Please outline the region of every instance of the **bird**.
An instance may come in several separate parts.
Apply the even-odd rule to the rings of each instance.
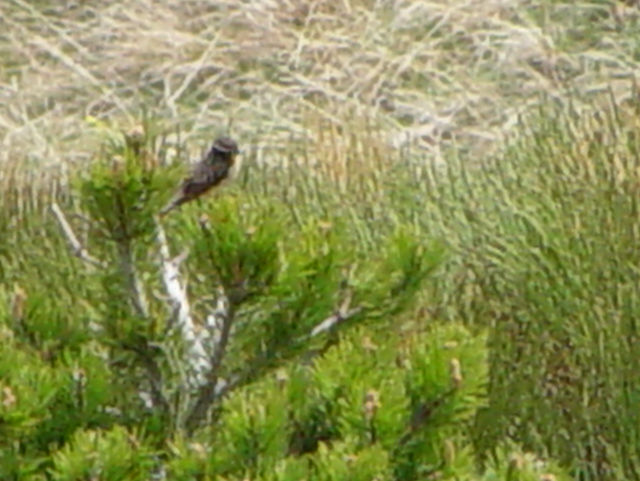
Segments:
[[[231,138],[224,136],[216,139],[209,150],[198,163],[194,165],[190,173],[182,182],[178,190],[170,201],[160,211],[160,216],[164,216],[173,209],[185,203],[198,198],[213,188],[220,186],[234,176],[235,172],[239,166],[236,158],[239,151],[237,143]]]

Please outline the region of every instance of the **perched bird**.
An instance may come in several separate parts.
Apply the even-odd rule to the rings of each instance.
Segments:
[[[220,137],[214,141],[213,145],[203,158],[194,166],[190,174],[182,183],[178,191],[167,205],[160,211],[160,215],[164,215],[173,209],[185,203],[200,197],[214,187],[219,186],[231,177],[237,169],[236,156],[238,153],[238,147],[235,141],[227,137]]]

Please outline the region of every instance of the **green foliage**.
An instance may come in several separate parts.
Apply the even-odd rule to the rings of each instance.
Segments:
[[[51,478],[57,481],[79,481],[87,479],[100,479],[106,481],[135,481],[148,479],[154,465],[152,454],[139,437],[121,427],[117,427],[108,431],[78,431],[64,448],[53,454],[53,467],[51,471]]]
[[[323,443],[319,443],[317,454],[310,461],[306,475],[311,479],[319,481],[345,481],[350,480],[367,481],[377,479],[393,479],[389,464],[388,455],[380,446],[365,447],[354,453],[351,443],[338,443],[330,447]],[[275,477],[264,478],[282,481],[293,481],[300,473],[293,472],[293,476],[289,473]]]
[[[374,313],[378,316],[386,316],[396,314],[407,308],[409,304],[419,293],[426,280],[442,262],[444,255],[444,248],[440,243],[432,242],[427,242],[422,238],[424,234],[421,230],[409,225],[400,225],[381,247],[381,257],[386,261],[377,269],[372,269],[369,263],[363,265],[363,275],[373,275],[373,279],[368,279],[369,286],[362,286],[365,293],[364,297],[378,299],[385,299],[384,309]]]
[[[23,347],[5,332],[0,350],[0,385],[1,393],[0,414],[0,453],[0,472],[2,479],[8,479],[37,470],[49,461],[42,455],[51,447],[63,442],[77,429],[84,426],[108,425],[112,418],[104,412],[104,407],[110,404],[114,395],[109,389],[109,375],[102,360],[90,351],[90,344],[81,352],[55,363],[45,357],[47,352]]]
[[[243,286],[248,295],[263,293],[274,281],[280,270],[279,246],[282,235],[286,228],[286,219],[281,215],[277,205],[250,205],[236,198],[226,198],[218,201],[207,220],[207,224],[202,226],[187,225],[183,237],[185,245],[192,246],[192,255],[203,262],[207,262],[207,268],[226,289],[232,289]]]
[[[79,218],[69,218],[73,231],[82,232],[92,264],[71,258],[59,232],[45,247],[56,249],[57,260],[38,247],[29,230],[11,238],[17,253],[5,272],[15,288],[3,291],[3,326],[12,341],[3,348],[6,364],[3,424],[7,440],[2,470],[14,479],[47,469],[53,479],[139,479],[155,467],[150,453],[159,452],[176,477],[234,475],[268,476],[311,469],[321,477],[352,476],[355,468],[363,479],[395,470],[394,451],[407,430],[413,400],[404,395],[413,384],[394,363],[389,345],[384,348],[385,368],[362,371],[370,354],[335,335],[367,323],[394,336],[401,318],[415,302],[423,285],[444,257],[442,247],[425,241],[415,228],[399,219],[375,235],[381,246],[375,251],[357,241],[365,226],[327,219],[312,209],[302,217],[275,193],[268,196],[249,189],[240,195],[238,190],[182,208],[165,221],[172,248],[189,252],[180,270],[191,279],[188,290],[196,322],[210,315],[220,288],[229,297],[227,318],[234,323],[223,344],[217,345],[214,377],[238,383],[226,402],[213,398],[212,430],[205,425],[185,432],[183,423],[202,395],[184,385],[186,348],[174,327],[166,321],[167,302],[155,293],[161,286],[154,245],[158,227],[155,215],[178,180],[178,168],[162,168],[152,153],[153,136],[133,136],[103,127],[106,145],[93,164],[75,180]],[[343,453],[357,453],[359,461],[328,469]],[[36,353],[40,363],[30,362],[15,370],[10,361]],[[33,227],[52,229],[51,219],[42,218]],[[340,312],[329,329],[313,330]],[[358,368],[352,372],[334,369],[343,363]],[[274,380],[272,373],[277,368],[288,380]],[[37,267],[41,258],[53,267],[43,271]],[[146,438],[129,434],[141,428],[148,433]],[[351,384],[352,377],[378,374]],[[326,389],[335,374],[336,392]],[[313,383],[312,397],[304,394]]]
[[[503,446],[500,446],[496,451],[496,455],[492,457],[488,467],[482,477],[476,478],[482,481],[497,481],[501,480],[514,481],[565,481],[571,479],[565,472],[557,467],[554,463],[546,461],[537,457],[531,453],[524,452],[512,443],[507,443]]]
[[[126,136],[111,145],[74,184],[77,202],[62,205],[73,227],[99,263],[90,265],[71,257],[54,219],[34,213],[22,230],[2,233],[12,249],[1,249],[0,321],[6,341],[2,348],[2,475],[13,480],[46,473],[64,480],[106,468],[131,469],[131,479],[161,467],[171,479],[396,479],[568,479],[565,471],[544,458],[551,456],[580,480],[633,478],[637,463],[637,360],[633,348],[637,300],[637,194],[638,132],[621,120],[627,111],[611,108],[593,119],[568,112],[543,112],[536,125],[501,156],[471,167],[459,158],[439,169],[425,169],[410,153],[340,184],[322,175],[310,180],[304,170],[257,169],[250,163],[245,183],[182,207],[161,221],[173,255],[186,253],[178,272],[185,282],[197,333],[210,328],[212,396],[189,386],[188,345],[180,336],[161,279],[154,215],[179,181],[178,168],[147,160],[154,138],[133,145]],[[229,305],[215,329],[208,327],[223,290]],[[132,431],[139,446],[126,457],[115,456]],[[187,423],[202,398],[208,415]],[[83,450],[90,437],[97,455],[92,458]]]
[[[189,247],[191,273],[203,281],[191,289],[198,298],[210,295],[213,286],[222,285],[238,311],[237,336],[239,342],[230,348],[236,352],[228,362],[231,368],[235,357],[242,366],[247,360],[254,358],[257,370],[296,355],[306,344],[306,338],[313,328],[333,313],[345,302],[359,311],[351,316],[350,322],[365,318],[370,321],[401,313],[409,308],[425,281],[442,262],[443,250],[441,246],[421,240],[417,232],[404,225],[398,225],[396,231],[382,239],[383,244],[378,252],[368,252],[366,258],[359,250],[352,231],[337,218],[333,224],[311,215],[303,225],[295,226],[287,206],[277,200],[265,203],[246,193],[237,197],[231,193],[215,200],[215,207],[204,206],[206,217],[180,219],[174,224],[177,247]],[[194,212],[188,205],[185,210]]]
[[[154,230],[154,217],[168,197],[168,193],[175,184],[176,175],[169,169],[159,169],[159,158],[146,148],[154,140],[147,138],[147,129],[127,134],[111,129],[106,126],[100,126],[106,141],[103,150],[90,165],[86,174],[79,179],[77,188],[80,194],[80,201],[89,216],[96,223],[94,227],[108,239],[118,242],[152,236]]]
[[[28,436],[36,427],[39,421],[48,417],[49,409],[57,394],[64,386],[64,379],[62,375],[44,364],[37,358],[19,350],[9,339],[4,339],[6,343],[0,352],[0,375],[2,380],[4,401],[3,406],[3,422],[1,428],[4,434],[3,438],[7,440],[15,436]]]
[[[400,333],[388,332],[373,341],[368,330],[356,330],[309,365],[292,364],[232,395],[224,404],[219,424],[200,436],[201,445],[210,445],[208,453],[193,454],[193,450],[183,446],[171,469],[177,479],[183,479],[186,473],[206,473],[210,477],[222,476],[226,479],[254,479],[283,480],[303,478],[313,480],[336,479],[419,479],[421,475],[458,476],[463,472],[474,473],[475,469],[469,452],[468,423],[486,396],[487,366],[485,336],[473,336],[462,327],[453,325],[436,328],[406,338]],[[449,367],[454,359],[461,367],[461,378],[453,376]]]

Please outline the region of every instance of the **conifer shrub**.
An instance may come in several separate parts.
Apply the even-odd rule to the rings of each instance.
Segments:
[[[107,129],[105,146],[87,170],[76,177],[68,203],[53,204],[50,212],[32,212],[20,230],[4,231],[10,248],[4,251],[0,304],[1,332],[0,474],[3,479],[107,480],[168,479],[361,480],[468,479],[530,479],[565,479],[557,467],[498,440],[499,453],[485,471],[477,464],[471,429],[478,410],[487,404],[488,358],[486,332],[470,330],[455,322],[444,324],[425,314],[423,296],[448,258],[444,241],[423,231],[413,217],[391,212],[372,218],[367,192],[381,180],[360,184],[365,202],[345,203],[345,193],[327,181],[321,197],[304,187],[292,195],[279,190],[292,173],[269,172],[261,182],[249,181],[216,196],[186,206],[161,221],[155,215],[184,171],[157,155],[158,142],[147,125],[144,136],[135,138]],[[178,279],[178,291],[167,287]]]

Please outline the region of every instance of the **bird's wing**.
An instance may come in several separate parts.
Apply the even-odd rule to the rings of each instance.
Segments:
[[[183,194],[187,196],[197,196],[203,193],[222,182],[229,174],[229,165],[224,162],[217,162],[213,164],[200,163],[196,165],[193,170],[192,175],[184,181],[182,189]]]

